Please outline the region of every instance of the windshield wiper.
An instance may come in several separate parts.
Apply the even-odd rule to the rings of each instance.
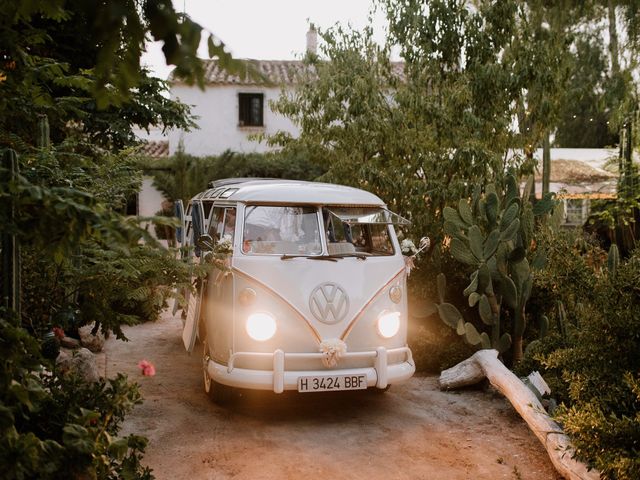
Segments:
[[[323,255],[315,255],[293,254],[284,254],[280,257],[282,261],[295,258],[305,258],[313,260],[321,260],[336,261],[343,258],[350,257],[355,257],[361,260],[366,260],[369,255],[359,252],[354,252],[350,253],[343,253]]]
[[[337,258],[335,258],[329,255],[315,255],[295,254],[284,254],[280,257],[282,261],[283,260],[286,260],[296,258],[305,258],[309,259],[320,260],[337,261]]]
[[[362,260],[366,260],[369,255],[366,254],[361,252],[350,252],[348,253],[339,253],[327,255],[327,257],[336,258],[355,257]]]

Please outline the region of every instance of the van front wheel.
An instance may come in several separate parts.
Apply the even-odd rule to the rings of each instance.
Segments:
[[[231,387],[221,384],[212,380],[208,373],[208,365],[210,358],[208,342],[207,342],[206,337],[203,342],[203,376],[205,393],[216,403],[221,405],[230,402],[234,396]]]

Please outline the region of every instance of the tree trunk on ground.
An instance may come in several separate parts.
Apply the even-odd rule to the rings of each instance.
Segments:
[[[587,470],[586,465],[572,458],[575,451],[569,439],[563,432],[559,425],[550,418],[534,393],[516,376],[503,365],[497,358],[498,352],[494,350],[480,350],[468,359],[453,367],[442,372],[439,381],[441,390],[447,390],[474,384],[486,377],[496,389],[500,391],[511,403],[546,449],[553,464],[559,473],[565,478],[571,480],[595,480],[599,478],[599,473],[595,470]]]

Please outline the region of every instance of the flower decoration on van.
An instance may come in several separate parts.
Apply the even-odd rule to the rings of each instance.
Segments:
[[[410,256],[415,254],[419,251],[418,250],[414,243],[411,239],[407,238],[403,239],[400,246],[401,246],[401,251],[403,255]]]
[[[213,264],[218,269],[224,272],[230,271],[230,263],[229,258],[233,251],[233,246],[232,237],[229,235],[224,235],[215,245],[207,257],[207,261]]]
[[[333,338],[335,339],[328,339],[321,342],[320,347],[320,351],[323,355],[322,361],[324,366],[328,368],[335,367],[338,363],[339,358],[347,352],[347,346],[345,342],[339,339]]]

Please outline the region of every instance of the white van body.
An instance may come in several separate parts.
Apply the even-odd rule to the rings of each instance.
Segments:
[[[221,386],[268,390],[279,393],[289,389],[304,392],[374,388],[382,389],[410,378],[416,369],[407,342],[407,299],[405,262],[392,224],[408,222],[387,210],[381,199],[363,190],[324,183],[278,180],[232,179],[212,183],[212,188],[195,196],[186,210],[184,236],[196,244],[192,218],[195,203],[204,213],[204,231],[213,237],[214,246],[222,238],[231,239],[233,251],[226,260],[227,270],[215,269],[203,283],[198,295],[191,297],[183,337],[187,350],[192,350],[197,335],[203,342],[203,371],[206,390],[215,396]]]

